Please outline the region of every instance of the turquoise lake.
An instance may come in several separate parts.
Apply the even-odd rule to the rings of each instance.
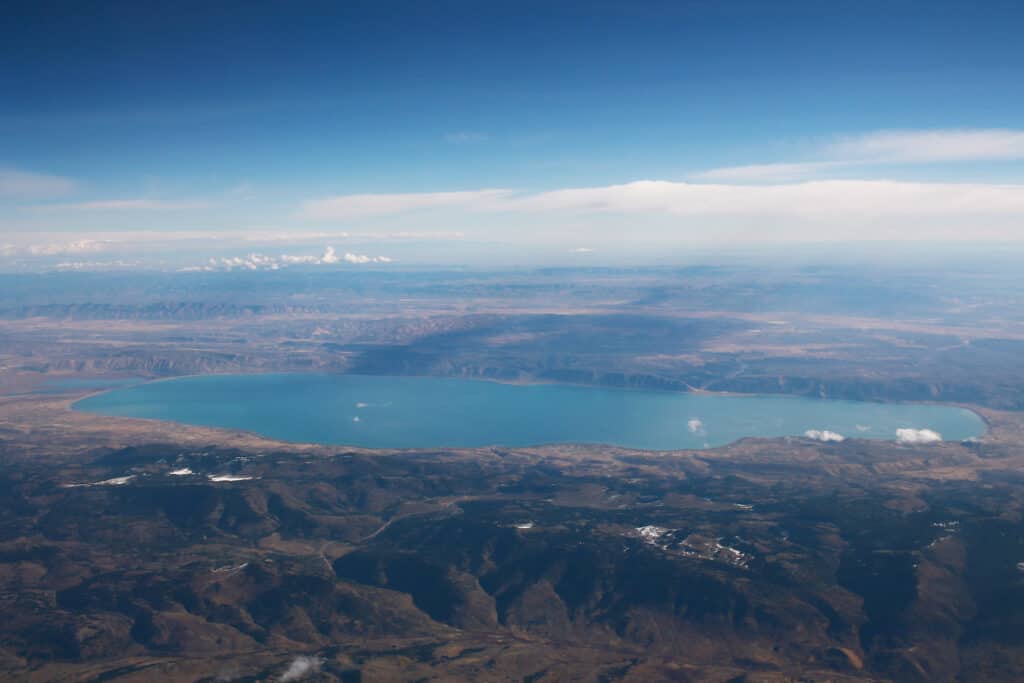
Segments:
[[[961,440],[985,434],[985,423],[973,412],[957,407],[915,404],[886,404],[776,396],[749,397],[615,389],[559,385],[514,385],[454,378],[296,374],[197,376],[119,388],[78,401],[75,409],[107,415],[155,419],[248,431],[283,440],[380,448],[474,447],[490,445],[519,446],[559,443],[604,443],[639,449],[662,450],[716,447],[748,436],[773,437],[804,434],[805,430],[827,430],[848,437],[896,440],[898,429],[930,429],[946,440]]]

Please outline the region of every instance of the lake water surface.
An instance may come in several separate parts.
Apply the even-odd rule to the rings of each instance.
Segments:
[[[475,447],[489,445],[519,446],[569,442],[602,443],[652,450],[703,448],[722,445],[746,436],[772,437],[803,434],[807,430],[827,430],[851,438],[896,439],[897,429],[931,429],[947,440],[961,440],[982,435],[986,426],[974,412],[956,407],[912,404],[885,404],[775,396],[746,397],[553,385],[513,385],[453,378],[296,374],[198,376],[143,384],[99,394],[76,402],[75,409],[109,415],[157,419],[255,432],[275,439],[380,448]]]

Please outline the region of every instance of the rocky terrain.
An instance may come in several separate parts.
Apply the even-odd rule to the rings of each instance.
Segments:
[[[499,272],[380,272],[290,275],[233,273],[177,274],[64,274],[0,279],[0,393],[26,393],[64,376],[132,376],[150,378],[229,372],[306,371],[470,376],[512,381],[545,381],[687,390],[790,394],[864,400],[933,400],[1024,410],[1024,366],[1017,361],[1024,349],[1024,289],[1014,273],[969,270],[948,274],[948,281],[909,272],[864,273],[844,267],[750,272],[736,266],[640,270],[579,269]]]
[[[29,457],[9,438],[0,468],[0,585],[6,618],[0,626],[0,669],[17,680],[276,680],[298,660],[313,680],[687,680],[691,681],[1018,680],[1024,674],[1019,621],[1024,611],[1024,487],[1015,415],[989,413],[993,432],[983,443],[911,446],[851,440],[827,445],[802,439],[743,441],[721,450],[656,454],[596,447],[373,454],[345,451],[144,445],[52,456],[39,444]]]
[[[0,279],[0,486],[0,678],[31,681],[419,681],[1014,681],[1024,679],[1024,477],[1024,366],[1018,362],[1024,339],[1019,282],[994,273],[952,272],[954,284],[908,275],[886,279],[835,268],[752,276],[740,268],[658,270],[319,274],[72,275]],[[972,405],[991,426],[978,442],[915,444],[748,439],[720,449],[655,454],[600,446],[389,453],[278,442],[250,434],[72,412],[70,402],[111,382],[205,373],[280,370],[445,375],[691,390],[779,393],[877,400],[933,400]]]

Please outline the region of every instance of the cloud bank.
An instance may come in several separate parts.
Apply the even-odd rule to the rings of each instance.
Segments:
[[[987,224],[997,220],[1003,228],[1002,238],[1024,238],[1024,185],[972,183],[934,183],[882,180],[827,180],[753,185],[640,180],[624,184],[566,189],[535,193],[494,190],[402,194],[346,195],[307,203],[302,210],[303,218],[337,221],[356,220],[372,216],[403,215],[418,211],[444,209],[444,217],[485,213],[517,215],[534,222],[544,214],[556,219],[570,215],[650,216],[671,219],[734,219],[750,226],[755,219],[774,218],[792,221],[889,221],[910,219],[957,220],[959,225]],[[891,224],[875,233],[861,225],[852,238],[892,238]],[[829,232],[818,226],[807,235],[820,239]]]
[[[811,152],[813,159],[805,161],[753,164],[712,169],[695,174],[695,178],[706,180],[759,183],[788,181],[822,175],[829,172],[874,166],[1024,160],[1024,131],[1009,129],[940,129],[936,130],[885,130],[840,137],[818,144]]]
[[[844,137],[826,147],[826,154],[841,159],[890,163],[921,163],[1004,160],[1024,159],[1024,130],[1000,129],[946,129],[942,130],[886,130]]]
[[[895,240],[1024,241],[1024,183],[1019,172],[1024,162],[1024,129],[939,129],[935,130],[882,130],[828,138],[795,146],[803,158],[710,169],[674,179],[642,178],[622,183],[537,190],[501,187],[430,192],[358,193],[308,198],[297,203],[245,208],[231,202],[232,192],[212,199],[88,198],[82,201],[51,201],[80,188],[70,179],[0,167],[0,199],[10,210],[0,213],[0,233],[9,232],[12,243],[17,235],[75,230],[137,230],[141,223],[148,231],[201,232],[201,228],[181,229],[182,209],[207,209],[196,215],[221,230],[239,230],[273,219],[282,233],[315,234],[318,225],[334,223],[325,233],[400,239],[446,238],[448,234],[489,242],[516,243],[559,243],[562,253],[583,254],[597,246],[603,257],[617,253],[606,245],[645,242],[891,241]],[[988,176],[1009,181],[937,182],[936,168],[950,178],[950,163],[1001,163],[1004,169]],[[932,164],[928,181],[886,178],[885,169]],[[351,264],[381,262],[379,257],[352,253],[335,256]],[[454,131],[446,139],[457,143],[479,141],[479,133]],[[256,268],[274,267],[256,259],[240,258]],[[0,256],[16,255],[14,246],[0,246]],[[49,201],[22,203],[32,197]],[[1017,163],[1007,174],[1007,162]],[[239,261],[233,267],[250,267]]]

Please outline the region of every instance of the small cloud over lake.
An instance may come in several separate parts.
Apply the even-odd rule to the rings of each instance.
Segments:
[[[690,432],[696,434],[704,432],[704,425],[702,421],[698,418],[693,418],[687,421],[687,427]]]
[[[933,443],[942,441],[941,433],[928,429],[900,428],[896,430],[898,443],[907,444],[922,444]]]

